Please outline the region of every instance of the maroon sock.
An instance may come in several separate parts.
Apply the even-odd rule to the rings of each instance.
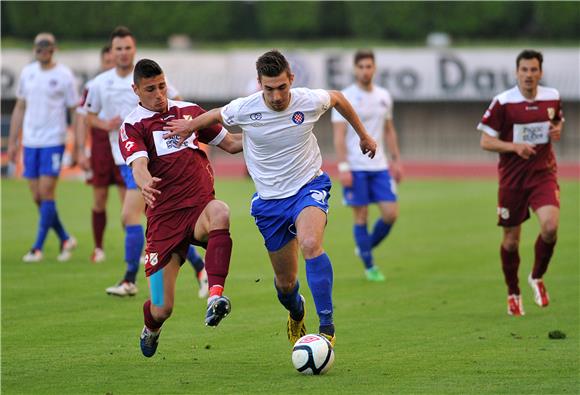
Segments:
[[[160,329],[163,323],[156,320],[153,316],[150,309],[151,305],[151,300],[149,299],[144,302],[143,306],[144,320],[145,326],[149,329],[153,331],[156,331]]]
[[[520,289],[518,285],[518,271],[520,260],[519,252],[517,249],[514,251],[507,251],[502,245],[500,251],[503,274],[504,272],[505,281],[508,287],[508,294],[520,294]]]
[[[97,212],[93,210],[92,213],[92,223],[93,235],[96,248],[103,248],[103,237],[106,225],[107,220],[106,211],[101,212]]]
[[[532,279],[541,279],[546,272],[553,253],[556,241],[550,244],[545,242],[540,235],[539,235],[536,241],[535,246],[535,260],[533,269],[532,274]]]
[[[208,284],[210,288],[215,285],[219,285],[224,287],[225,281],[228,274],[232,248],[232,240],[228,229],[218,229],[210,232],[207,244],[205,259],[205,266],[208,277]]]

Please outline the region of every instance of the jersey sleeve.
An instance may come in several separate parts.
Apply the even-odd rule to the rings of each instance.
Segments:
[[[239,113],[240,109],[244,102],[244,98],[240,98],[235,100],[234,100],[225,106],[221,108],[221,113],[223,124],[227,126],[233,126],[239,124]]]
[[[385,98],[386,102],[386,111],[384,121],[391,120],[393,119],[394,102],[391,95],[387,93]]]
[[[98,114],[101,110],[102,106],[101,101],[99,90],[97,84],[90,84],[92,85],[87,87],[87,93],[84,105],[84,107],[88,113],[96,113]]]
[[[66,103],[67,107],[72,108],[77,107],[79,102],[79,97],[77,88],[77,84],[74,75],[69,70],[66,74],[66,83],[65,87],[66,90],[65,95]]]
[[[124,123],[119,130],[119,147],[126,164],[130,166],[132,162],[138,158],[143,157],[148,158],[147,148],[139,131],[135,126],[128,123]]]
[[[19,81],[16,92],[16,97],[19,99],[26,100],[26,84],[25,71],[23,71],[20,76]]]
[[[496,97],[494,99],[484,114],[482,119],[476,129],[479,130],[493,137],[499,137],[503,121],[504,115],[504,107]]]
[[[327,111],[330,107],[330,101],[331,103],[330,95],[327,90],[321,89],[314,89],[316,90],[311,90],[312,96],[316,109],[319,114],[322,114]]]

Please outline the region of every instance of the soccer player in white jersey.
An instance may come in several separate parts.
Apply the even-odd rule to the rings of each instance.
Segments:
[[[372,249],[376,247],[386,238],[398,216],[396,185],[401,180],[402,172],[397,135],[393,122],[393,102],[391,96],[387,90],[372,83],[376,68],[374,53],[368,50],[358,50],[354,57],[354,67],[355,83],[342,91],[361,119],[366,129],[377,142],[378,146],[375,158],[371,160],[360,152],[356,145],[358,138],[355,131],[335,108],[332,112],[332,120],[334,132],[334,142],[338,161],[339,178],[343,187],[343,196],[345,204],[353,208],[354,219],[353,231],[357,254],[364,264],[366,277],[370,281],[384,281],[384,277],[373,261]],[[368,218],[368,205],[376,202],[380,212],[380,218],[375,221],[371,235],[369,235],[367,224]],[[391,155],[390,165],[387,159],[384,149],[384,139]]]
[[[262,91],[233,101],[224,107],[214,109],[192,120],[171,120],[165,129],[171,131],[166,138],[179,135],[182,141],[195,131],[220,122],[225,126],[239,125],[243,132],[243,150],[246,163],[257,190],[251,201],[251,212],[265,241],[275,275],[275,285],[280,303],[289,311],[287,334],[291,344],[306,333],[305,323],[304,298],[299,292],[298,274],[298,250],[300,249],[306,261],[306,275],[320,321],[319,330],[334,345],[335,339],[332,298],[333,272],[331,262],[322,245],[327,216],[331,184],[329,177],[321,171],[321,153],[312,129],[320,116],[330,108],[335,107],[354,127],[360,138],[360,149],[373,158],[377,144],[367,132],[351,105],[340,92],[302,88],[291,89],[294,76],[285,57],[276,49],[261,55],[256,63],[258,78]]]
[[[54,61],[53,56],[56,49],[56,42],[52,33],[39,33],[34,40],[34,52],[36,61],[26,66],[21,74],[17,91],[17,100],[12,114],[8,147],[8,157],[13,163],[16,159],[19,147],[19,136],[22,129],[22,138],[24,166],[24,177],[28,179],[29,185],[34,201],[39,206],[40,217],[36,240],[31,249],[22,259],[26,262],[37,262],[43,259],[42,249],[49,230],[53,227],[60,240],[60,254],[56,257],[60,262],[70,259],[72,250],[76,245],[76,240],[67,233],[60,220],[55,202],[55,193],[65,145],[67,122],[67,107],[71,112],[71,118],[74,119],[74,110],[79,100],[74,76],[68,67]]]

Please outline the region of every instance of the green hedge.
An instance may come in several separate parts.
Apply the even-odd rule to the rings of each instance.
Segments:
[[[580,39],[580,3],[576,2],[259,2],[242,1],[238,2],[4,2],[2,6],[2,33],[4,37],[31,39],[38,31],[51,31],[60,39],[76,40],[83,39],[100,40],[108,36],[113,27],[120,24],[130,27],[140,41],[164,42],[169,35],[177,33],[187,34],[195,41],[207,41],[253,39],[270,39],[366,38],[415,42],[424,40],[427,34],[433,31],[447,32],[455,39]]]

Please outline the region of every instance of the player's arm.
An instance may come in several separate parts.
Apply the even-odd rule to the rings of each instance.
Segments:
[[[90,168],[90,162],[88,158],[85,153],[86,140],[86,136],[88,128],[87,118],[86,114],[82,114],[78,112],[75,121],[74,129],[75,135],[75,147],[78,163],[80,167],[84,170],[88,171]]]
[[[482,132],[480,143],[481,148],[488,151],[500,153],[514,153],[522,158],[527,160],[532,156],[536,154],[536,152],[533,145],[522,143],[515,143],[511,142],[503,141],[496,137],[494,137],[485,132]]]
[[[131,162],[132,173],[136,183],[140,189],[146,204],[152,208],[155,206],[156,196],[161,194],[161,191],[155,188],[156,185],[161,179],[151,175],[148,169],[148,157],[139,157]]]
[[[164,129],[167,133],[164,138],[169,138],[173,136],[179,136],[180,138],[178,144],[180,145],[188,138],[192,135],[194,131],[207,128],[218,123],[222,123],[221,108],[215,108],[200,115],[190,120],[182,119],[175,119],[168,122]]]
[[[221,142],[217,146],[223,150],[231,154],[235,154],[241,152],[243,149],[243,144],[242,133],[238,133],[234,134],[228,132]]]
[[[21,130],[22,130],[24,114],[26,109],[26,103],[24,99],[17,99],[11,116],[9,136],[8,145],[8,152],[7,152],[9,161],[14,162],[16,161],[19,145],[18,147],[19,141],[18,141]]]
[[[352,186],[352,175],[350,166],[347,160],[346,135],[347,129],[347,123],[342,121],[332,122],[333,130],[333,139],[336,155],[338,162],[339,179],[342,185],[346,187]]]
[[[373,138],[367,133],[359,117],[350,103],[340,91],[333,90],[328,92],[330,96],[330,105],[336,109],[352,126],[360,139],[360,147],[363,154],[367,154],[372,159],[375,155],[377,145]]]
[[[87,122],[90,127],[97,128],[108,131],[115,130],[121,126],[122,120],[119,116],[113,118],[108,120],[104,120],[98,117],[97,113],[89,112],[87,114]]]
[[[564,118],[557,120],[552,120],[550,121],[549,134],[550,140],[555,142],[560,140],[564,122]]]
[[[403,174],[403,170],[400,158],[400,151],[399,149],[397,133],[395,129],[394,123],[392,119],[386,119],[384,126],[384,132],[385,140],[387,144],[387,148],[390,154],[390,162],[389,166],[390,172],[397,183],[401,181]]]

